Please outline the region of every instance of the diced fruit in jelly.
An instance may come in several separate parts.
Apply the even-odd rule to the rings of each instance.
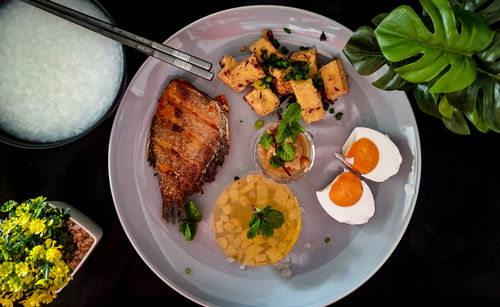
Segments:
[[[226,254],[241,263],[250,266],[271,264],[281,259],[291,250],[299,235],[301,227],[300,210],[297,200],[288,187],[271,181],[260,175],[249,175],[230,184],[221,194],[215,205],[213,213],[213,224],[216,240]],[[270,237],[265,236],[261,233],[252,239],[247,239],[248,226],[254,211],[254,207],[261,208],[267,205],[283,213],[285,221],[281,227],[274,230],[274,235]]]

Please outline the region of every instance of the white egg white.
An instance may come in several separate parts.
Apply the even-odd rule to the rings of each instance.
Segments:
[[[377,146],[379,153],[379,160],[375,168],[371,172],[361,175],[366,178],[376,182],[383,182],[398,172],[402,161],[401,155],[396,145],[392,142],[388,136],[383,134],[376,130],[364,127],[355,127],[348,138],[342,148],[342,155],[337,153],[334,155],[350,167],[354,164],[353,158],[347,159],[345,156],[354,142],[362,138],[366,138],[372,141]]]
[[[375,205],[373,196],[369,187],[363,180],[361,180],[363,191],[361,198],[356,203],[351,206],[340,206],[334,203],[329,196],[329,192],[332,185],[338,177],[338,175],[334,180],[323,189],[316,192],[317,197],[324,210],[333,218],[337,221],[353,225],[365,224],[375,213]],[[344,170],[345,172],[349,170]]]

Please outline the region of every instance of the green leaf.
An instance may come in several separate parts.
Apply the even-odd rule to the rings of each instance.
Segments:
[[[377,80],[371,83],[378,88],[389,91],[396,90],[400,90],[404,91],[412,89],[415,85],[402,78],[396,73],[394,69],[403,65],[404,60],[403,62],[392,63],[388,69],[384,74],[384,75]]]
[[[269,133],[265,133],[260,137],[259,144],[262,146],[266,149],[269,149],[274,137]]]
[[[476,127],[479,131],[484,132],[491,130],[496,132],[500,132],[500,78],[496,75],[486,74],[480,73],[474,83],[467,88],[457,92],[447,94],[447,98],[452,105],[464,112],[467,117]]]
[[[277,128],[276,143],[283,143],[286,138],[291,136],[293,134],[289,127],[289,124],[283,118],[280,122],[279,126]]]
[[[1,212],[9,212],[15,207],[19,204],[18,203],[12,200],[5,202],[0,209]]]
[[[446,70],[430,89],[430,93],[446,93],[456,91],[464,88],[472,83],[476,76],[476,65],[472,57],[473,53],[481,51],[489,45],[493,37],[493,32],[482,18],[471,12],[459,9],[453,10],[448,0],[420,0],[421,4],[432,20],[434,29],[433,33],[426,27],[424,23],[411,7],[404,5],[393,10],[380,24],[374,32],[383,54],[387,59],[393,62],[401,61],[418,55],[422,55],[419,59],[411,63],[395,69],[402,78],[414,83],[421,83],[430,81],[442,72]],[[457,21],[460,25],[460,32],[457,28]]]
[[[457,109],[454,109],[452,115],[451,119],[444,117],[443,116],[443,121],[446,127],[451,131],[457,134],[465,135],[469,135],[470,133],[467,123],[464,117],[462,112]]]
[[[192,201],[190,201],[186,206],[186,213],[187,219],[193,221],[197,222],[201,221],[202,217],[202,216],[199,210],[197,209]]]
[[[305,132],[305,129],[297,122],[292,122],[290,125],[290,129],[292,133],[297,134],[301,134]]]
[[[179,232],[181,232],[183,233],[186,240],[187,241],[191,241],[194,239],[197,229],[196,223],[190,222],[182,222],[179,226]]]
[[[264,236],[271,237],[274,235],[274,230],[272,226],[267,223],[265,219],[263,219],[261,223],[261,227],[262,233]]]
[[[284,161],[282,160],[277,156],[272,156],[269,161],[270,165],[275,168],[277,168],[281,167],[285,165]]]
[[[291,161],[294,159],[295,155],[295,148],[291,145],[286,142],[282,142],[284,143],[280,143],[276,149],[276,154],[281,160],[286,161]]]
[[[417,104],[421,111],[427,114],[435,117],[442,120],[442,116],[438,108],[439,95],[430,93],[429,88],[426,84],[418,84],[414,90],[414,96],[416,100]]]
[[[279,228],[283,225],[284,221],[284,217],[282,213],[282,212],[279,211],[274,209],[271,209],[266,215],[264,218],[264,219],[269,226],[275,229]]]
[[[372,23],[377,26],[381,23],[383,19],[388,16],[388,13],[381,13],[379,14],[372,19]]]
[[[247,232],[247,237],[248,239],[252,239],[256,237],[260,231],[261,223],[260,219],[256,219],[258,220],[251,226]]]
[[[496,0],[492,2],[486,7],[484,9],[477,12],[489,25],[492,25],[500,21],[500,0]],[[482,4],[486,2],[488,1],[486,0],[481,0]]]
[[[450,105],[446,97],[447,96],[443,96],[439,103],[438,108],[439,111],[442,116],[447,119],[452,119],[454,116],[454,112],[456,109],[454,106]]]
[[[300,120],[302,117],[302,110],[300,104],[296,103],[291,103],[287,108],[283,116],[283,120],[289,122],[300,121]]]
[[[358,73],[362,75],[369,75],[373,73],[389,62],[384,56],[381,51],[373,30],[373,29],[367,26],[364,26],[357,29],[350,38],[342,51],[346,56]]]

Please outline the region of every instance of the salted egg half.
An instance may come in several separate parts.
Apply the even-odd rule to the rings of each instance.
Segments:
[[[391,141],[389,137],[376,130],[364,127],[355,127],[351,133],[342,148],[342,154],[336,153],[335,155],[353,170],[368,179],[377,182],[383,182],[398,172],[402,161],[401,155],[396,145]]]
[[[340,222],[354,225],[366,223],[374,214],[375,210],[374,199],[370,189],[366,183],[350,170],[345,169],[343,173],[339,175],[329,184],[323,189],[316,192],[317,197],[322,207],[331,217]]]

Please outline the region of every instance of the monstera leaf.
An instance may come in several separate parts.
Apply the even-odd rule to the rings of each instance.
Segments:
[[[421,83],[430,81],[440,74],[440,77],[429,90],[433,93],[444,93],[460,90],[471,84],[476,77],[477,67],[471,55],[484,49],[490,44],[493,37],[493,32],[482,18],[472,12],[459,9],[453,10],[448,0],[420,0],[421,4],[431,19],[433,24],[432,32],[410,6],[403,5],[392,11],[379,25],[374,32],[382,52],[387,59],[393,62],[398,62],[419,55],[419,59],[411,63],[395,69],[402,78],[414,83]]]
[[[491,28],[500,22],[500,0],[424,0],[420,0],[424,12],[420,17],[409,6],[400,6],[391,12],[378,15],[371,21],[378,27],[374,30],[366,26],[356,30],[342,51],[358,72],[363,75],[371,74],[384,67],[388,69],[373,85],[384,90],[412,90],[418,106],[422,111],[441,120],[450,131],[459,134],[470,134],[468,121],[482,132],[494,131],[500,133],[500,32]]]

